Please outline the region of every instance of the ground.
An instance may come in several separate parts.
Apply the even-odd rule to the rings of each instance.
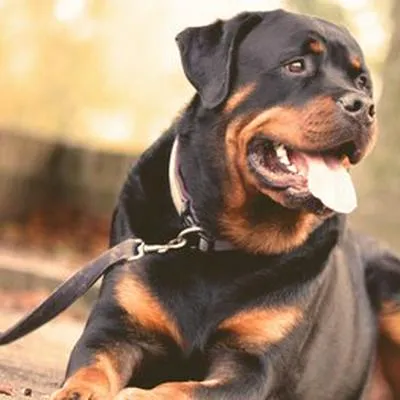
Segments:
[[[4,346],[0,346],[0,400],[43,399],[56,389],[62,381],[69,354],[71,350],[81,333],[90,308],[93,301],[97,296],[97,287],[89,291],[85,296],[55,319],[39,329],[14,343]],[[70,259],[38,252],[32,252],[23,249],[2,246],[0,241],[0,331],[7,329],[41,302],[57,286],[83,264],[83,259],[79,263],[75,257],[72,263]],[[24,395],[24,391],[29,394],[30,388],[32,392],[30,396]],[[11,395],[5,393],[11,391]]]
[[[69,353],[80,334],[83,328],[83,324],[66,317],[60,317],[54,321],[49,323],[35,332],[12,344],[0,347],[0,396],[0,400],[11,400],[46,399],[62,382],[63,376]],[[1,310],[0,330],[4,330],[24,315],[19,312]],[[11,395],[1,393],[12,391]]]

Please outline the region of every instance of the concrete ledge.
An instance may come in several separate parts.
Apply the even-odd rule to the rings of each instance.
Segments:
[[[54,204],[55,198],[76,207],[80,210],[89,210],[94,216],[110,215],[114,207],[117,196],[131,166],[137,156],[119,153],[110,153],[100,150],[85,148],[64,143],[38,138],[23,132],[8,132],[0,129],[0,220],[11,220],[22,217],[34,209],[45,204]]]

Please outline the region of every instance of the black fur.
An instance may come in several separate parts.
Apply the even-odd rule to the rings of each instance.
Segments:
[[[93,363],[93,355],[104,349],[119,347],[117,360],[123,385],[147,388],[169,381],[203,381],[221,366],[229,366],[229,379],[216,388],[200,387],[192,394],[195,399],[326,399],[345,400],[366,398],[375,357],[378,332],[377,318],[383,301],[391,300],[400,287],[400,260],[381,249],[373,240],[358,236],[345,227],[344,216],[332,215],[313,231],[304,244],[287,253],[277,254],[252,254],[240,248],[231,251],[206,253],[193,249],[185,249],[161,255],[151,255],[136,263],[112,271],[105,277],[100,298],[94,308],[85,330],[71,356],[67,376],[72,376],[81,367]],[[224,140],[226,126],[232,117],[282,104],[300,106],[319,95],[339,97],[346,91],[360,91],[344,59],[351,52],[363,60],[361,51],[353,38],[343,29],[318,19],[278,11],[267,13],[244,13],[227,22],[219,21],[206,27],[185,29],[177,38],[186,75],[198,91],[183,114],[161,138],[144,153],[130,172],[121,193],[113,219],[110,244],[114,245],[131,236],[143,238],[147,243],[163,243],[174,237],[184,227],[172,203],[168,180],[168,166],[172,143],[177,136],[180,141],[179,163],[183,177],[201,225],[214,237],[224,239],[217,220],[223,208],[224,183],[228,174]],[[225,320],[241,311],[259,307],[274,309],[294,304],[303,311],[303,317],[295,329],[279,342],[259,351],[249,349],[231,332],[217,327]],[[126,312],[115,299],[115,287],[122,274],[128,271],[139,279],[176,322],[183,339],[181,347],[169,336],[156,331],[145,330],[127,318]],[[324,40],[330,54],[318,58],[321,68],[311,77],[295,80],[285,77],[280,68],[282,62],[297,56],[300,44],[310,33]],[[222,110],[230,94],[243,85],[253,81],[257,82],[254,93],[227,116]],[[367,142],[363,122],[347,120],[340,135],[348,135],[348,127],[359,126],[355,143]],[[140,351],[144,360],[135,368],[134,351]],[[364,96],[371,97],[371,85],[362,89]],[[362,72],[368,77],[368,71],[364,65]],[[131,300],[140,303],[140,297]],[[253,218],[261,214],[254,211]]]

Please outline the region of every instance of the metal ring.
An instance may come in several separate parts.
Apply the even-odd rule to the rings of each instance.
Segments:
[[[177,237],[168,243],[167,247],[173,249],[178,249],[184,247],[187,243],[187,239],[184,237]]]
[[[129,262],[134,261],[141,258],[145,255],[145,243],[140,239],[135,239],[135,241],[137,244],[137,246],[135,250],[133,250],[137,253],[127,259],[126,261]]]
[[[149,244],[148,244],[144,244],[144,248],[143,249],[144,253],[149,253],[158,252],[164,250],[168,245]]]
[[[181,231],[177,236],[177,238],[182,238],[190,234],[195,233],[201,233],[199,232],[205,233],[204,229],[198,226],[191,226],[193,227],[189,227]]]

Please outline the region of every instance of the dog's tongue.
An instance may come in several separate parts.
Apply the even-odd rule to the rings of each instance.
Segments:
[[[308,171],[307,175],[309,191],[327,207],[339,213],[350,213],[357,207],[357,200],[355,190],[350,175],[340,161],[332,157],[312,156],[304,154],[307,163]]]

